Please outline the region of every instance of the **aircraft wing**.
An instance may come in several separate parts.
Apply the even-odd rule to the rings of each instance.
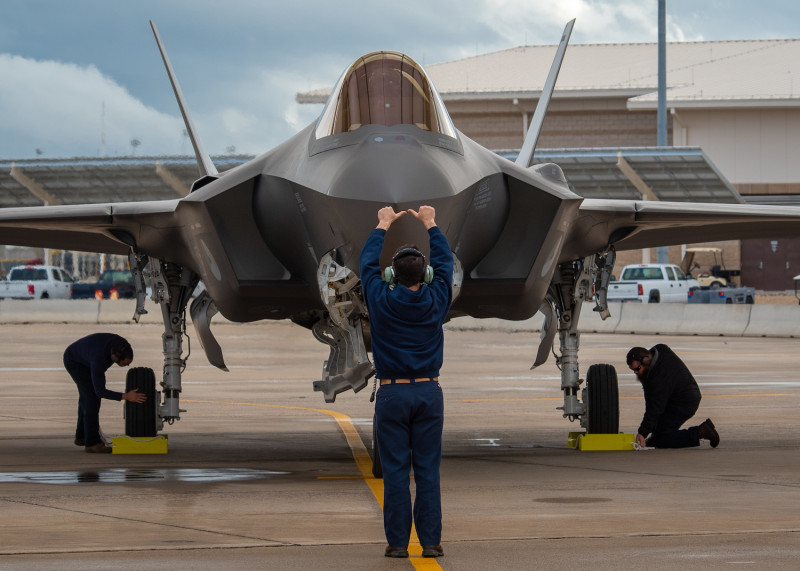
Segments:
[[[175,211],[180,200],[159,201],[9,208],[0,209],[0,244],[41,247],[125,255],[131,252],[131,246],[136,246],[142,253],[158,254],[160,249],[170,245],[170,235],[180,230],[175,220]]]
[[[562,260],[579,258],[602,250],[608,245],[614,245],[617,250],[628,250],[652,247],[737,239],[800,236],[800,208],[751,205],[728,205],[699,203],[641,201],[598,199],[585,199],[580,206],[579,213],[567,237],[561,256]]]

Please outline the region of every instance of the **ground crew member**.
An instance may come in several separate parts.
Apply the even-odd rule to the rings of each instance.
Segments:
[[[658,344],[649,350],[642,347],[633,347],[628,353],[626,359],[629,368],[635,373],[643,388],[646,406],[644,415],[636,436],[636,443],[640,446],[650,446],[658,448],[678,448],[699,446],[700,439],[709,440],[712,447],[718,447],[720,439],[712,421],[708,418],[698,426],[683,429],[679,428],[694,415],[699,406],[701,395],[698,385],[685,364],[667,345]]]
[[[108,333],[96,333],[80,339],[68,346],[63,355],[64,366],[78,387],[79,397],[78,418],[74,443],[79,446],[84,446],[87,453],[110,453],[113,449],[104,443],[100,435],[99,412],[102,398],[119,401],[123,400],[136,403],[145,402],[147,396],[134,389],[125,393],[107,390],[105,372],[113,363],[125,368],[133,361],[133,352],[129,342],[119,335]]]
[[[378,224],[367,240],[360,255],[360,269],[364,295],[369,312],[373,359],[380,388],[377,393],[376,418],[377,447],[383,471],[384,489],[384,526],[388,545],[385,551],[386,557],[406,557],[413,519],[424,557],[437,557],[443,555],[441,544],[441,518],[440,467],[442,451],[443,397],[438,378],[443,359],[443,324],[452,300],[453,257],[446,238],[436,225],[434,207],[421,206],[418,212],[412,210],[397,212],[387,205],[378,212]],[[428,232],[430,243],[430,268],[421,252],[414,246],[402,247],[393,255],[392,266],[383,273],[388,280],[382,280],[379,262],[386,233],[392,223],[408,212],[422,222]],[[409,474],[413,464],[416,494],[412,512]]]

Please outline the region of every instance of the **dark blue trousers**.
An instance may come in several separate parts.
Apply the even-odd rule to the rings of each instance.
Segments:
[[[440,467],[442,454],[443,398],[441,387],[435,380],[410,384],[393,384],[381,386],[377,394],[376,405],[377,443],[383,471],[384,489],[384,524],[387,541],[390,546],[404,548],[408,546],[412,524],[412,515],[421,546],[439,545],[441,541],[441,518]],[[416,495],[412,510],[409,475],[413,465]]]
[[[99,414],[101,403],[101,398],[97,396],[92,382],[90,369],[86,366],[65,360],[64,366],[78,387],[79,397],[78,415],[75,438],[84,441],[85,446],[91,446],[100,442]]]
[[[673,412],[668,409],[659,417],[658,423],[653,433],[647,441],[647,445],[657,448],[675,448],[694,447],[699,446],[700,442],[699,435],[699,427],[695,426],[687,429],[680,429],[681,426],[692,417],[696,411],[696,407],[690,414]]]

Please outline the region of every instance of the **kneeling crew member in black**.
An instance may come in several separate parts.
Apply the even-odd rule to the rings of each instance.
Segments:
[[[359,258],[363,290],[369,313],[373,359],[380,384],[376,404],[376,432],[384,482],[384,526],[388,545],[384,554],[388,557],[406,557],[413,519],[422,548],[422,557],[437,557],[443,555],[441,544],[441,518],[440,467],[442,451],[443,397],[438,378],[443,359],[443,325],[452,300],[453,257],[447,240],[436,225],[434,208],[422,205],[418,211],[407,211],[423,223],[429,234],[431,270],[421,252],[413,246],[400,248],[394,255],[391,269],[386,269],[393,284],[381,279],[380,257],[386,232],[394,221],[407,213],[386,206],[378,212],[378,226],[370,235]],[[413,464],[416,495],[412,511],[409,475]]]
[[[635,373],[643,388],[646,408],[644,416],[636,436],[636,443],[643,447],[647,445],[659,448],[678,448],[699,446],[700,439],[709,440],[712,447],[717,447],[720,440],[712,420],[708,419],[698,426],[683,429],[679,428],[694,415],[699,406],[701,395],[698,385],[689,370],[679,357],[667,345],[659,344],[648,350],[642,347],[634,347],[627,354],[626,361],[631,370]]]
[[[136,403],[146,402],[146,395],[139,393],[137,389],[124,393],[108,390],[106,386],[105,372],[113,363],[125,368],[133,361],[133,352],[129,343],[121,336],[109,333],[96,333],[77,340],[65,349],[63,358],[64,366],[78,387],[79,397],[78,419],[75,435],[75,445],[85,446],[85,451],[91,453],[109,453],[113,450],[103,442],[100,435],[99,412],[102,398],[119,401],[124,400]]]

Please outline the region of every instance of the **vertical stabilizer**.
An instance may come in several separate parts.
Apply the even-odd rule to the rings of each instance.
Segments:
[[[165,50],[154,22],[150,21],[151,26],[171,83],[188,133],[193,146],[200,171],[202,176],[217,175],[218,172],[210,157],[205,151],[197,133],[196,128],[189,114],[187,106],[180,86],[178,82],[171,64]]]
[[[516,160],[516,164],[526,168],[531,166],[536,145],[560,69],[575,21],[575,18],[567,23],[565,28],[553,62],[532,119],[521,150]]]

